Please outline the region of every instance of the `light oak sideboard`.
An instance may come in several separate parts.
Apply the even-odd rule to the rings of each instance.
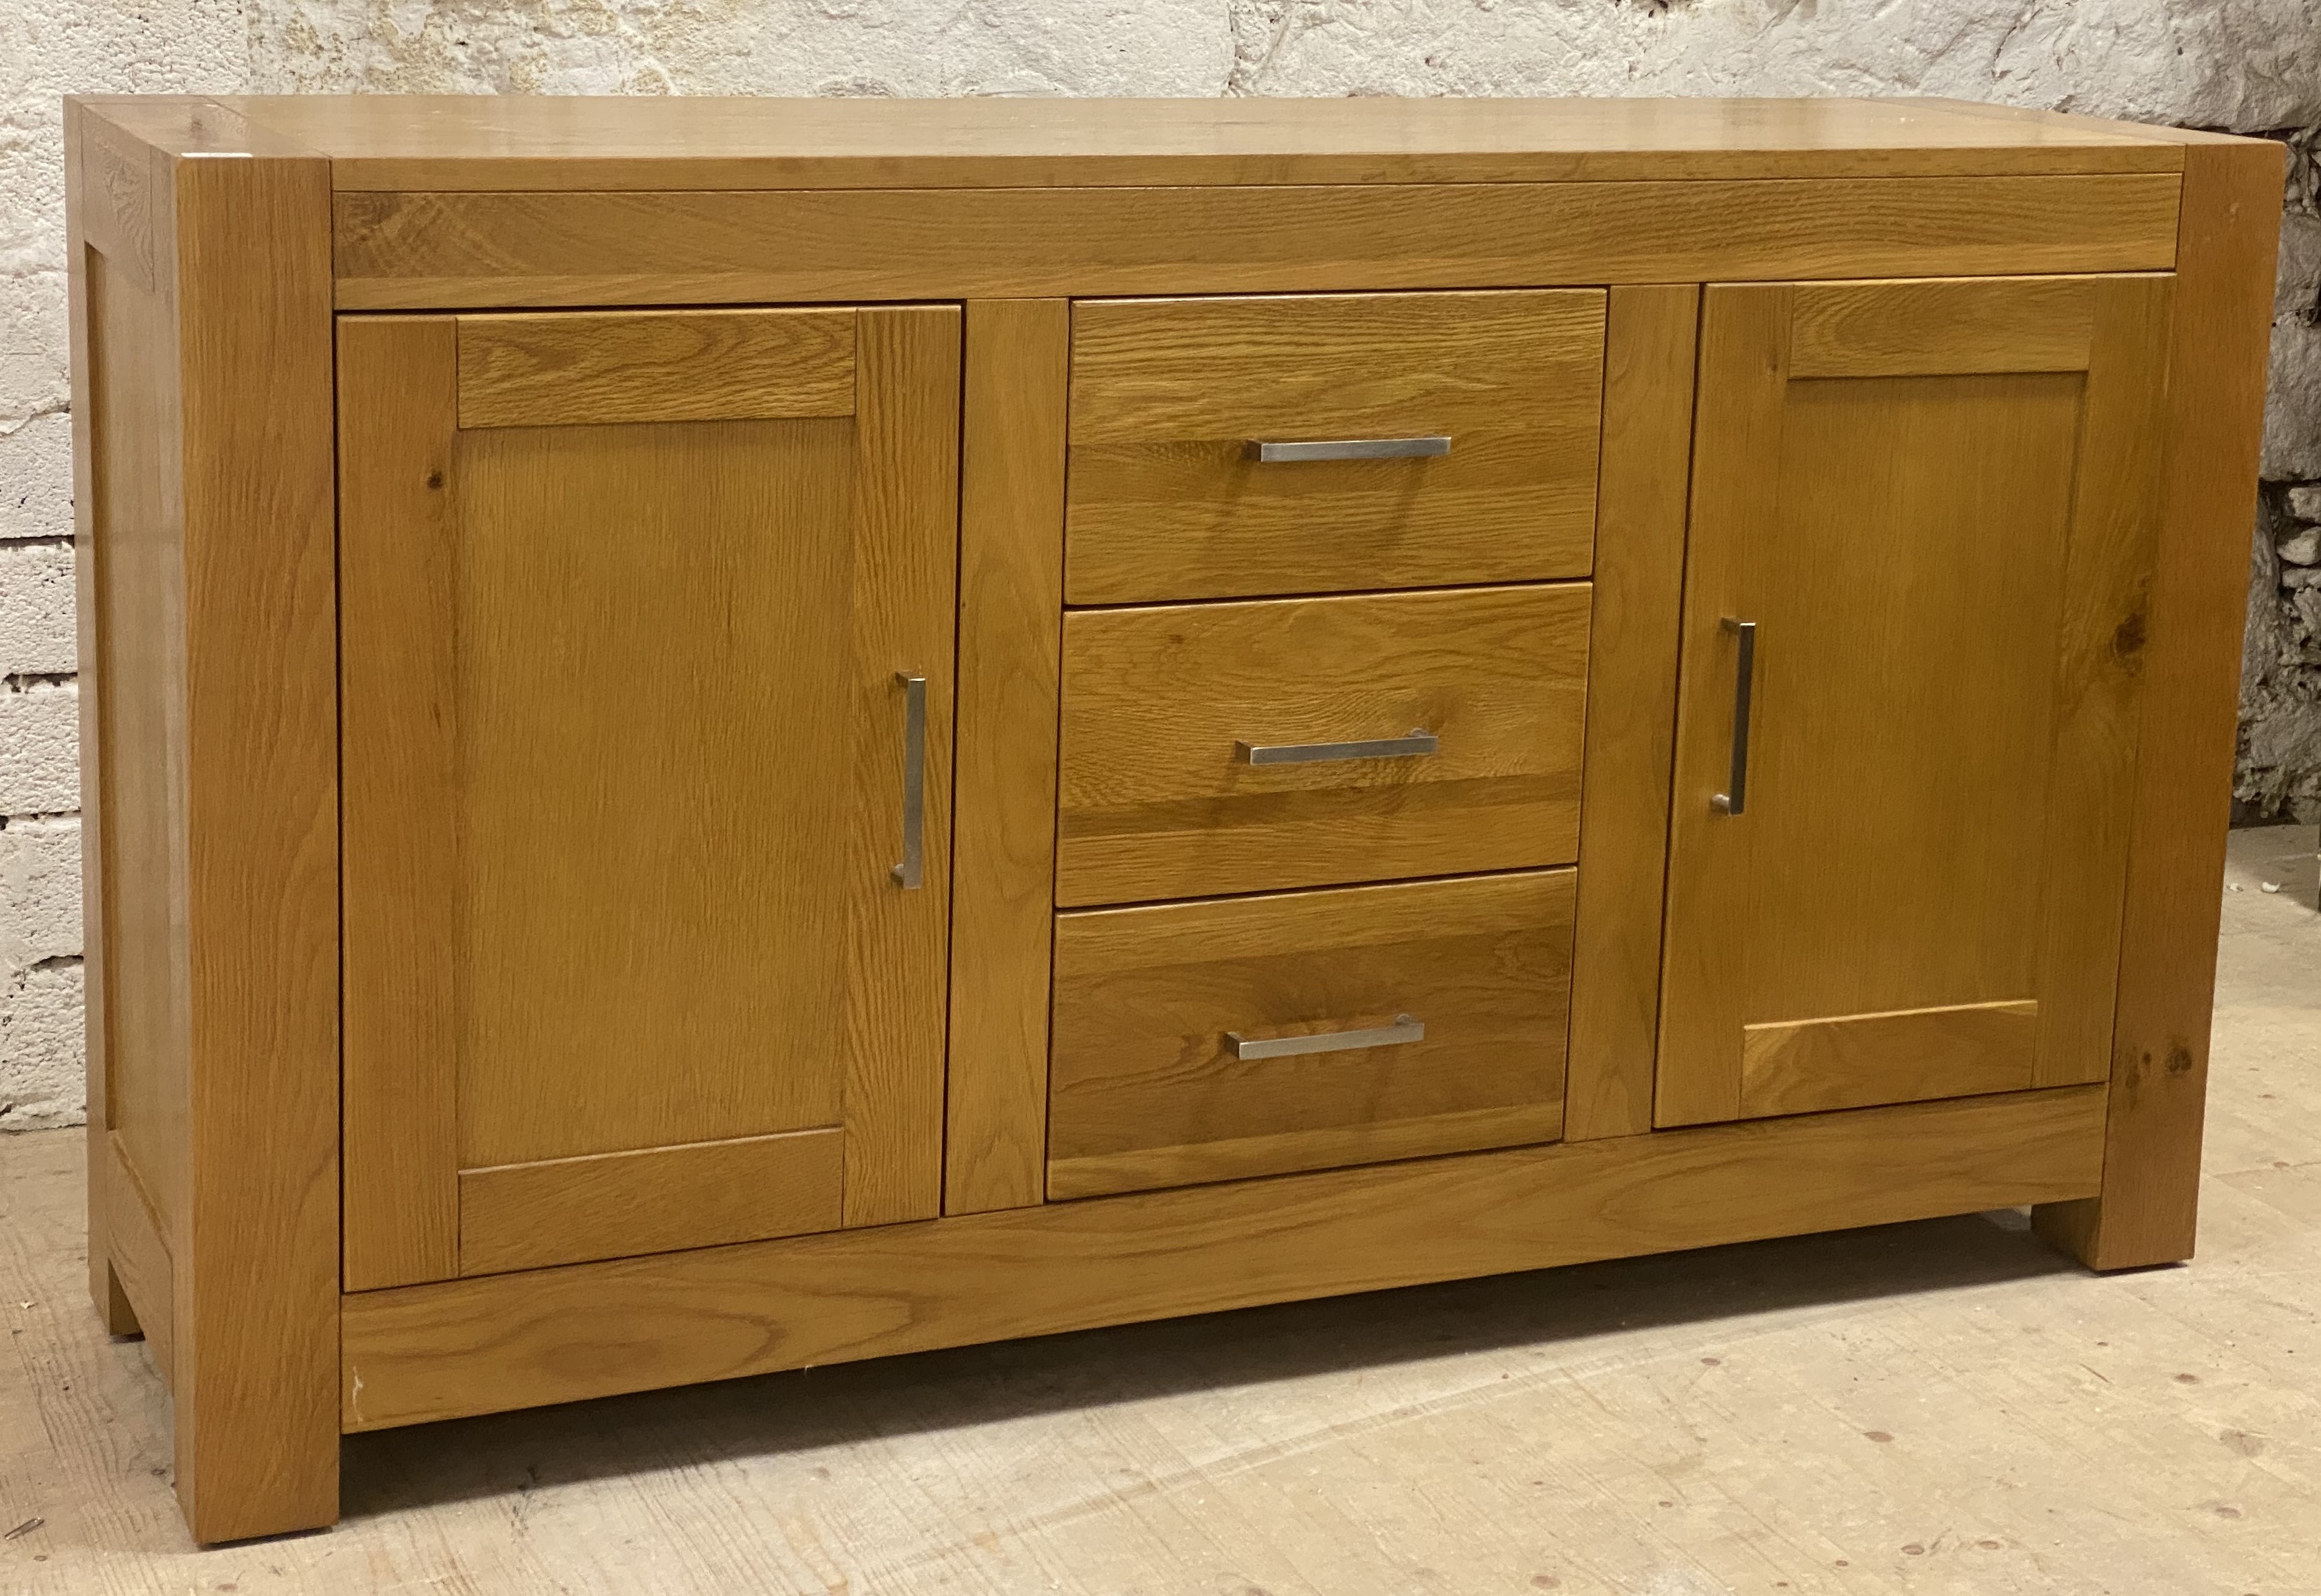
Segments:
[[[196,1538],[214,1542],[331,1523],[341,1433],[944,1346],[2007,1205],[2098,1270],[2190,1256],[2241,622],[2282,165],[2273,144],[1945,102],[782,102],[145,97],[68,104],[89,952],[91,1288],[112,1330],[142,1334],[174,1396],[177,1487]]]

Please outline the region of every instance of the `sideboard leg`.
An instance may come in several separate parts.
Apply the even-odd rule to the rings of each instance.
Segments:
[[[2143,639],[2145,682],[2125,898],[2102,1192],[2034,1211],[2037,1233],[2094,1270],[2126,1269],[2183,1261],[2193,1256],[2225,835],[2235,747],[2236,698],[2263,403],[2284,153],[2277,145],[2208,142],[2186,134],[2160,540]]]
[[[122,1338],[142,1335],[141,1328],[117,1274],[108,1262],[101,1262],[92,1284],[98,1313],[109,1335]]]
[[[183,399],[186,676],[187,969],[189,1016],[185,1205],[175,1237],[176,1449],[179,1501],[196,1539],[206,1544],[321,1527],[338,1518],[340,1218],[338,741],[330,193],[327,161],[274,147],[237,118],[200,117],[188,136],[250,156],[228,160],[198,147],[175,163],[177,368]]]

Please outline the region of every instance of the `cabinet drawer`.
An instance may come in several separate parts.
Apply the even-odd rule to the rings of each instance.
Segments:
[[[1576,854],[1590,588],[1571,585],[1071,612],[1065,619],[1056,901],[1069,907],[1569,864]],[[1377,742],[1433,751],[1372,751],[1359,745]]]
[[[1068,495],[1067,600],[1080,605],[1573,578],[1591,569],[1606,301],[1600,289],[1437,293],[1085,302],[1074,306]],[[1447,453],[1372,458],[1261,460],[1254,444],[1370,441],[1416,446],[1447,439]]]
[[[1062,914],[1057,922],[1048,1195],[1066,1198],[1554,1139],[1561,1129],[1575,874],[1559,870]]]

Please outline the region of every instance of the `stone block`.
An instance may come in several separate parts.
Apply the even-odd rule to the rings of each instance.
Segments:
[[[2280,239],[2274,314],[2278,322],[2301,317],[2309,321],[2321,313],[2321,217],[2292,210],[2284,216]]]
[[[0,542],[0,676],[68,674],[76,669],[73,549],[68,542],[50,539],[23,543]]]
[[[0,816],[76,813],[79,807],[77,759],[78,696],[76,684],[37,684],[0,691]]]
[[[44,412],[16,424],[13,431],[0,420],[0,540],[38,539],[69,540],[73,531],[70,414],[61,409]]]
[[[82,951],[82,906],[80,866],[81,824],[77,817],[20,819],[0,827],[0,978],[9,977],[45,960],[79,956]]]
[[[40,966],[14,976],[0,977],[0,1129],[40,1129],[84,1122],[86,1104],[84,1070],[83,968],[77,961]]]
[[[2321,478],[2321,327],[2298,318],[2276,322],[2272,336],[2271,375],[2260,474],[2269,481]]]

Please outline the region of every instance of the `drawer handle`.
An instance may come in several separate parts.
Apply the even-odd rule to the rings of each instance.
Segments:
[[[891,879],[904,890],[919,890],[923,885],[926,676],[897,672],[896,682],[905,689],[906,706],[904,739],[903,822],[903,859],[890,869]]]
[[[1258,1060],[1311,1054],[1355,1050],[1400,1045],[1422,1040],[1426,1033],[1424,1023],[1407,1013],[1398,1014],[1391,1025],[1279,1038],[1250,1038],[1232,1030],[1224,1034],[1238,1060]]]
[[[1405,737],[1339,742],[1280,745],[1266,745],[1235,741],[1236,758],[1252,766],[1286,765],[1426,755],[1438,751],[1439,737],[1423,729],[1415,729]]]
[[[1309,461],[1433,458],[1449,455],[1452,440],[1445,434],[1402,438],[1299,441],[1248,440],[1243,447],[1246,458],[1267,463]]]
[[[1728,791],[1713,794],[1709,802],[1713,812],[1735,818],[1744,814],[1750,750],[1750,729],[1757,622],[1724,617],[1720,627],[1738,639]]]

